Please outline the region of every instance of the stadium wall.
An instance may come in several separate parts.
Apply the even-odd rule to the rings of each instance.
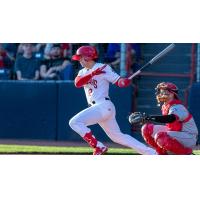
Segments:
[[[192,114],[194,118],[198,128],[198,129],[200,133],[200,83],[196,83],[194,84],[193,84],[190,90],[189,95],[189,103],[188,101],[189,110]],[[198,137],[198,144],[200,144],[200,137]]]
[[[7,139],[27,139],[54,140],[82,141],[79,135],[74,132],[69,126],[68,122],[70,118],[83,109],[88,108],[83,89],[75,89],[73,82],[67,81],[62,82],[48,81],[2,81],[0,84],[0,97],[1,101],[0,106],[1,113],[0,118],[1,123],[0,128],[0,138]],[[115,86],[110,86],[110,96],[116,107],[117,117],[116,117],[122,131],[131,135],[131,129],[127,119],[128,114],[131,112],[131,107],[133,88],[131,87],[121,89]],[[97,138],[103,141],[110,141],[110,140],[98,125],[91,126]]]

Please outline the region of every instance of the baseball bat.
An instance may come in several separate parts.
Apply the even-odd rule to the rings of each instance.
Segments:
[[[175,44],[173,43],[169,45],[163,50],[154,57],[148,62],[138,70],[129,77],[128,78],[129,80],[133,78],[139,74],[140,74],[142,70],[148,66],[153,64],[168,53],[169,52],[175,47]]]

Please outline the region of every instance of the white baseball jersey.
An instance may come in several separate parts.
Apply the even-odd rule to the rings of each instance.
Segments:
[[[109,84],[110,82],[114,84],[114,83],[118,82],[117,81],[120,77],[117,73],[113,71],[111,67],[108,65],[102,70],[106,72],[104,73],[99,75],[93,76],[91,80],[87,83],[89,84],[84,85],[84,89],[86,96],[88,104],[91,104],[94,100],[95,102],[102,101],[100,100],[107,98],[105,97],[109,97]],[[84,68],[79,71],[78,76],[84,76],[91,73],[93,71],[105,65],[101,63],[95,63],[95,65],[90,69]]]
[[[169,110],[169,114],[173,114],[177,116],[178,116],[180,121],[183,121],[188,117],[189,113],[187,109],[182,105],[180,104],[174,104],[176,105],[172,105]],[[198,134],[198,130],[193,118],[193,117],[188,121],[183,123],[182,131],[184,132],[195,133],[193,134]]]

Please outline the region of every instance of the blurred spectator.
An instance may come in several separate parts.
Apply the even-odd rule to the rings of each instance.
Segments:
[[[17,80],[37,80],[39,79],[39,75],[40,61],[36,58],[33,55],[33,45],[30,43],[26,43],[24,44],[20,44],[20,47],[23,53],[21,54],[23,55],[18,55],[16,59],[15,65],[15,69],[17,77]]]
[[[72,45],[68,43],[61,43],[61,48],[62,54],[64,58],[69,58],[67,59],[71,58],[72,54]]]
[[[0,77],[1,81],[2,79],[6,80],[4,79],[10,79],[11,77],[11,75],[13,64],[14,63],[12,59],[7,52],[3,47],[3,45],[4,44],[0,43]]]
[[[5,50],[6,51],[9,58],[13,61],[15,61],[18,47],[20,45],[17,43],[3,43],[2,45]]]
[[[36,43],[38,44],[34,44],[33,50],[34,54],[35,57],[42,60],[44,56],[44,51],[46,44],[44,43]]]
[[[105,49],[104,45],[106,44],[103,43],[89,43],[90,46],[94,46],[97,50],[99,57],[98,58],[98,62],[104,62],[105,54]]]
[[[49,55],[45,57],[42,63],[42,65],[40,69],[40,75],[42,79],[47,80],[72,80],[74,77],[74,72],[73,67],[68,58],[64,58],[63,56],[63,52],[60,44],[48,44],[48,52],[46,48],[46,55]],[[50,47],[51,45],[51,49]]]
[[[60,45],[59,43],[61,50],[61,55],[63,58],[67,58],[69,61],[69,57],[70,59],[72,55],[72,44],[66,43],[61,43]],[[54,43],[48,43],[45,45],[44,52],[44,58],[49,59],[50,59],[51,56],[50,53],[53,46],[57,44]]]
[[[135,72],[140,68],[142,60],[141,52],[141,48],[140,44],[134,43],[130,43],[128,44],[127,45],[126,63],[126,68],[128,75],[129,75]]]
[[[19,55],[23,55],[23,47],[24,43],[20,43],[18,46],[17,50],[16,57]]]
[[[50,59],[50,52],[53,46],[53,43],[48,43],[45,45],[44,52],[44,58],[46,59]]]
[[[129,74],[135,71],[139,68],[140,64],[141,56],[141,52],[140,45],[135,43],[130,43],[125,46],[127,46],[126,57],[126,69],[128,74]],[[109,43],[107,49],[107,50],[105,58],[105,62],[106,62],[112,66],[115,70],[119,72],[120,70],[120,52],[121,48],[120,43]]]
[[[116,58],[116,53],[120,52],[120,43],[109,43],[107,47],[106,58],[108,62],[111,62],[115,60]]]
[[[120,43],[109,43],[107,49],[107,51],[105,57],[105,62],[109,63],[114,69],[119,69],[120,59]]]
[[[46,44],[44,43],[31,43],[32,45],[32,53],[33,57],[40,59],[43,59],[44,55],[44,50],[46,46]],[[18,45],[17,51],[17,55],[23,55],[23,43],[22,43]]]

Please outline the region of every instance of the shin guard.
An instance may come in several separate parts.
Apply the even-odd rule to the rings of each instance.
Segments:
[[[171,137],[165,132],[162,132],[158,133],[156,140],[157,145],[158,145],[167,151],[169,151],[175,154],[180,155],[185,155],[192,154],[192,149],[187,147],[186,147],[177,140],[176,139]]]
[[[163,155],[167,154],[167,150],[166,152],[164,149],[157,145],[157,143],[156,143],[154,138],[152,137],[153,131],[153,126],[155,125],[148,123],[147,123],[143,125],[141,130],[142,134],[143,137],[147,144],[148,144],[154,148],[159,155]]]

